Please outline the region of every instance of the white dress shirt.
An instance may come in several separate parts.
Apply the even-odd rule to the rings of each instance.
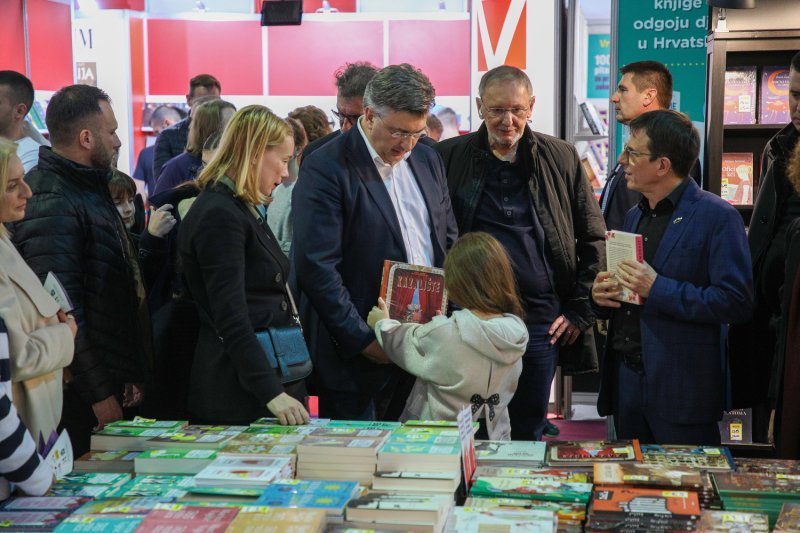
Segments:
[[[383,182],[387,189],[399,222],[408,260],[412,264],[427,266],[433,266],[434,253],[431,238],[430,218],[425,201],[412,170],[407,160],[411,152],[406,153],[403,160],[393,165],[386,163],[372,146],[361,125],[360,119],[357,123],[358,129],[364,140],[370,155]]]

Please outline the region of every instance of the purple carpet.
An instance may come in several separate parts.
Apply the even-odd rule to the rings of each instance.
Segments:
[[[606,420],[576,420],[549,419],[560,429],[560,435],[554,439],[546,438],[543,440],[605,440],[607,436],[606,424]]]

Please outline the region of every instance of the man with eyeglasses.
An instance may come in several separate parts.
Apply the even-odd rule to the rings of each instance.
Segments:
[[[403,405],[414,379],[391,363],[365,319],[379,296],[384,259],[428,266],[443,266],[444,256],[457,235],[441,160],[434,150],[417,142],[424,135],[428,113],[434,99],[434,89],[426,75],[409,64],[384,67],[370,80],[364,93],[364,111],[354,126],[306,157],[293,193],[292,206],[294,217],[293,266],[301,294],[300,312],[315,367],[315,380],[320,398],[320,417],[368,420],[393,414],[381,411],[397,386],[396,403]]]
[[[372,78],[377,73],[378,69],[368,62],[356,62],[347,64],[335,72],[337,91],[336,109],[331,110],[340,128],[323,137],[310,142],[303,151],[304,159],[320,147],[347,131],[354,125],[363,112],[363,97],[366,86]]]
[[[727,358],[723,350],[726,324],[746,321],[752,313],[753,291],[750,257],[743,221],[737,210],[719,197],[701,189],[688,175],[699,154],[700,136],[686,115],[667,109],[645,113],[630,122],[631,134],[619,159],[629,189],[644,195],[640,203],[628,213],[622,230],[642,235],[644,262],[625,260],[616,273],[600,272],[593,283],[592,296],[600,314],[610,315],[598,410],[601,415],[613,414],[618,439],[638,439],[643,443],[716,445],[721,441],[717,421],[721,419],[725,400],[725,371]],[[634,291],[645,299],[642,305],[619,303],[621,286]]]
[[[512,440],[540,440],[545,429],[551,383],[559,360],[566,373],[597,371],[598,365],[591,326],[595,322],[589,299],[592,281],[604,263],[604,224],[588,180],[584,174],[574,147],[562,140],[532,131],[528,126],[535,100],[530,80],[521,69],[503,65],[487,72],[479,82],[478,114],[484,121],[477,132],[439,142],[436,147],[444,161],[453,208],[460,232],[485,231],[496,237],[507,249],[514,265],[530,337],[516,394],[509,405]]]

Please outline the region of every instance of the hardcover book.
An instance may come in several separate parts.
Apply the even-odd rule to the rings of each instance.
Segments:
[[[759,124],[786,124],[791,121],[788,98],[790,70],[784,66],[764,66],[762,70],[760,88],[760,95]]]
[[[404,323],[426,323],[433,319],[437,314],[446,314],[447,306],[447,294],[444,281],[444,271],[441,269],[385,260],[380,293],[387,305],[391,318]]]
[[[722,160],[721,185],[721,197],[725,200],[734,205],[749,205],[753,204],[753,176],[754,160],[753,153],[722,153]]]
[[[724,111],[723,124],[756,124],[756,103],[757,71],[756,67],[739,67],[726,70],[725,75],[724,102]]]
[[[642,462],[648,464],[656,464],[672,466],[686,466],[698,469],[721,471],[730,471],[734,469],[734,462],[729,450],[725,447],[682,445],[662,445],[648,444],[641,446]]]
[[[517,478],[479,477],[474,482],[470,493],[472,496],[531,499],[550,501],[578,502],[587,503],[592,492],[592,483],[574,483],[544,478]]]
[[[641,461],[642,453],[638,440],[608,441],[557,441],[550,443],[550,449],[548,461],[551,466],[590,466],[596,462],[626,462]]]
[[[605,238],[606,250],[607,266],[606,270],[612,273],[618,282],[621,278],[619,270],[619,265],[626,259],[640,263],[644,262],[644,256],[642,235],[626,232],[613,230],[606,232]],[[639,305],[643,305],[643,298],[635,292],[619,284],[623,295],[617,300],[627,303]]]

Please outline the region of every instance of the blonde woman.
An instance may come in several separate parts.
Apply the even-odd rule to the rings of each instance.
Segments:
[[[292,307],[285,290],[289,264],[257,208],[268,201],[273,190],[288,173],[287,166],[294,153],[292,130],[287,123],[262,106],[247,106],[234,115],[223,134],[218,150],[197,179],[202,191],[179,227],[178,248],[188,289],[198,308],[200,319],[200,331],[190,378],[189,409],[195,419],[206,423],[246,424],[271,412],[285,424],[301,424],[308,421],[308,414],[299,400],[306,394],[304,384],[300,382],[284,388],[279,377],[270,367],[254,332],[272,326],[284,326],[292,324]]]
[[[24,219],[27,201],[33,193],[25,182],[22,163],[16,154],[16,144],[0,138],[0,251],[0,315],[8,329],[13,397],[13,401],[22,419],[34,438],[38,451],[44,454],[57,438],[57,428],[61,418],[63,369],[71,363],[74,351],[74,338],[78,329],[74,317],[64,314],[50,295],[44,290],[38,277],[27,265],[11,242],[5,225]]]

